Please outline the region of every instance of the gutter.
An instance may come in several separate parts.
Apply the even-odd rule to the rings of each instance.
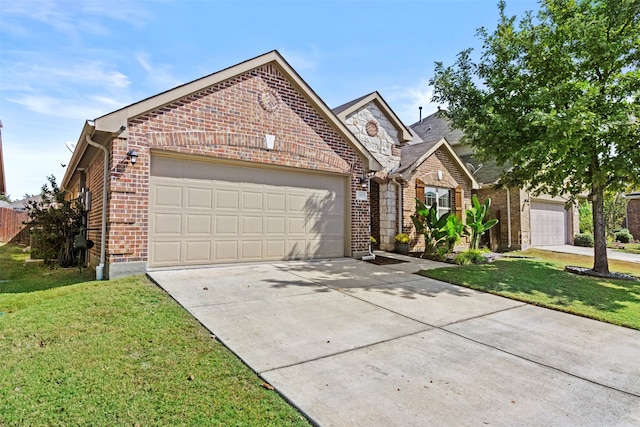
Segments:
[[[101,244],[100,263],[96,268],[96,280],[104,280],[104,269],[106,257],[107,208],[107,202],[108,194],[107,196],[110,160],[108,148],[92,140],[90,135],[86,135],[86,142],[90,145],[100,149],[104,152],[103,190],[102,205],[101,232]]]

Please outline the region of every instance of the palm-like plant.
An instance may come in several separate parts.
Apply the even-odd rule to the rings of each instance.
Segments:
[[[467,225],[471,231],[470,234],[470,249],[478,249],[481,236],[498,223],[498,219],[492,219],[485,222],[487,216],[491,205],[491,199],[487,198],[483,204],[480,203],[476,195],[472,195],[472,207],[466,210]]]
[[[411,217],[417,232],[423,235],[425,239],[425,249],[424,254],[429,255],[434,254],[437,250],[438,246],[445,242],[448,234],[445,228],[449,214],[447,213],[438,218],[437,213],[437,205],[435,202],[429,209],[423,202],[416,198],[416,213]]]

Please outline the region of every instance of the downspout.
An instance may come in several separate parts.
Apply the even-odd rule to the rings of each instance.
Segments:
[[[107,196],[109,172],[109,152],[107,148],[91,139],[90,135],[86,135],[86,142],[90,145],[100,149],[104,152],[104,164],[103,187],[102,214],[101,225],[101,244],[100,263],[96,268],[96,280],[103,280],[106,255],[106,243],[107,221]]]
[[[508,243],[507,248],[510,249],[512,245],[511,223],[511,210],[510,193],[510,189],[511,188],[507,187],[506,199],[507,207],[507,213],[508,235]]]

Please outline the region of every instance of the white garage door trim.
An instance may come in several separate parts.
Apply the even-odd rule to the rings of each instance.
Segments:
[[[283,168],[257,167],[247,164],[231,164],[153,155],[151,161],[149,208],[149,266],[153,267],[275,260],[343,257],[347,252],[347,237],[348,181],[346,176]]]
[[[531,243],[536,246],[551,245],[561,245],[567,243],[567,212],[564,207],[564,203],[558,202],[539,200],[532,200],[530,213],[531,225]]]

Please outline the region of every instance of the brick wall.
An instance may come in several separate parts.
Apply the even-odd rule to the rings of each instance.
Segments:
[[[629,200],[627,207],[627,224],[630,232],[633,236],[635,240],[640,240],[640,198]]]
[[[456,187],[461,186],[463,193],[463,210],[469,208],[471,201],[471,183],[459,166],[448,152],[444,149],[440,148],[420,165],[417,167],[412,176],[406,183],[403,183],[403,217],[402,224],[404,232],[410,235],[411,239],[410,248],[411,251],[419,251],[424,250],[424,240],[422,236],[417,234],[414,226],[410,217],[415,211],[416,185],[416,179],[422,180],[426,186],[445,188],[452,189],[452,211],[455,212],[455,198],[453,194]],[[443,171],[442,180],[438,180],[437,171]]]
[[[155,150],[331,172],[351,175],[351,253],[356,254],[367,252],[369,242],[369,201],[356,201],[355,193],[359,188],[358,178],[363,175],[363,163],[356,152],[309,102],[280,72],[277,66],[268,64],[171,103],[142,116],[131,119],[128,124],[128,140],[118,139],[113,141],[110,183],[109,229],[107,253],[109,263],[146,261],[148,257],[148,205],[150,160],[151,150]],[[136,165],[132,166],[125,157],[129,149],[134,149],[140,154]],[[275,146],[273,150],[264,149],[265,134],[275,135]]]

